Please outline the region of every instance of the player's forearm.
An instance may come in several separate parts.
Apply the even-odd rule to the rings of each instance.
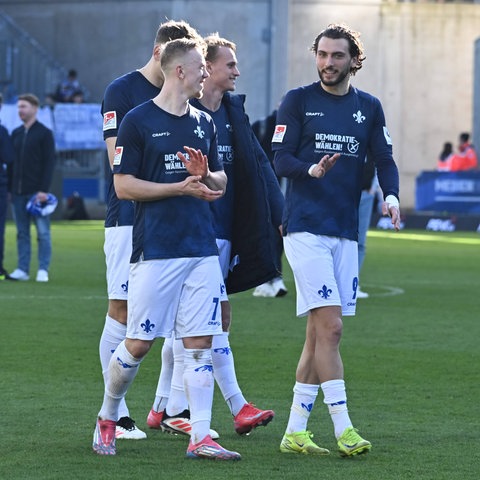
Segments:
[[[114,174],[114,184],[117,197],[122,200],[144,201],[142,202],[160,200],[164,198],[181,195],[181,183],[158,183],[139,179],[131,175],[119,174]]]

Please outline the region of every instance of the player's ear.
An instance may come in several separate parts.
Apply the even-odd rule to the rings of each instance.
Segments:
[[[160,59],[162,51],[163,50],[161,45],[159,44],[155,44],[153,48],[153,52],[152,54],[156,61],[160,61]]]

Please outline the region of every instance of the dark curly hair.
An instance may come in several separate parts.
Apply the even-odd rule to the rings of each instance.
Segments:
[[[355,75],[356,72],[362,68],[362,63],[366,58],[363,45],[360,39],[360,33],[353,30],[345,24],[330,24],[323,31],[318,34],[310,48],[316,55],[319,41],[323,37],[334,39],[340,39],[342,38],[347,40],[349,44],[349,52],[352,58],[357,58],[356,65],[352,67],[350,71],[351,75]]]

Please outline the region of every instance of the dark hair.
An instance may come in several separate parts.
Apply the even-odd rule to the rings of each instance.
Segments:
[[[196,30],[185,21],[178,21],[170,20],[166,22],[161,24],[160,24],[157,31],[155,40],[155,44],[164,44],[169,41],[178,39],[182,38],[193,39],[201,39],[201,37]]]
[[[451,142],[445,142],[443,148],[443,149],[440,155],[440,160],[444,161],[453,151],[453,146]]]
[[[352,58],[357,58],[356,65],[351,68],[350,71],[351,75],[355,75],[356,72],[362,68],[362,64],[366,57],[364,54],[364,48],[360,38],[360,33],[353,30],[345,24],[329,24],[315,39],[309,50],[313,51],[316,55],[319,41],[323,37],[334,39],[346,39],[349,44],[349,52]]]
[[[469,133],[465,132],[464,132],[460,134],[460,138],[459,136],[461,142],[464,143],[468,142],[470,137]]]

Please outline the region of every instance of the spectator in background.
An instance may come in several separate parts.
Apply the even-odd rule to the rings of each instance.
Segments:
[[[71,102],[74,103],[79,104],[84,102],[84,92],[81,90],[77,90],[73,93]]]
[[[4,255],[4,245],[5,229],[8,198],[8,170],[12,165],[14,158],[14,154],[13,145],[7,129],[4,126],[0,125],[0,280],[10,279],[8,274],[3,265]],[[0,110],[3,102],[3,97],[0,92]]]
[[[476,169],[478,168],[478,161],[476,152],[473,146],[470,142],[470,134],[465,132],[460,134],[459,139],[458,152],[456,153],[450,158],[449,165],[450,166],[449,171],[455,172],[456,171],[464,171]]]
[[[279,273],[277,277],[256,287],[252,296],[261,297],[280,297],[285,296],[288,292],[287,288],[283,280],[282,273],[283,240],[277,234],[271,235],[272,241],[272,248],[275,253],[275,265]],[[277,110],[275,110],[265,118],[257,121],[252,124],[252,128],[262,148],[265,152],[273,168],[273,160],[274,154],[271,147],[271,141],[275,129]],[[281,184],[281,178],[277,177],[279,184]]]
[[[445,142],[443,148],[442,152],[441,152],[437,161],[437,170],[440,171],[449,171],[450,169],[450,164],[451,158],[453,155],[453,146],[451,142]]]
[[[35,195],[37,202],[46,202],[53,176],[55,161],[55,145],[52,131],[36,119],[40,101],[35,95],[27,93],[19,96],[17,104],[19,116],[23,124],[12,131],[12,139],[15,152],[14,162],[12,168],[12,181],[11,186],[13,213],[17,229],[18,267],[9,275],[12,279],[25,281],[29,279],[31,252],[30,225],[32,218],[36,226],[38,242],[38,263],[37,282],[49,282],[48,273],[51,257],[50,216],[32,216],[26,209],[28,201]]]
[[[70,103],[74,102],[74,96],[80,93],[83,98],[83,89],[78,79],[78,75],[76,70],[70,69],[67,76],[58,86],[56,92],[55,98],[57,102],[66,103]]]

